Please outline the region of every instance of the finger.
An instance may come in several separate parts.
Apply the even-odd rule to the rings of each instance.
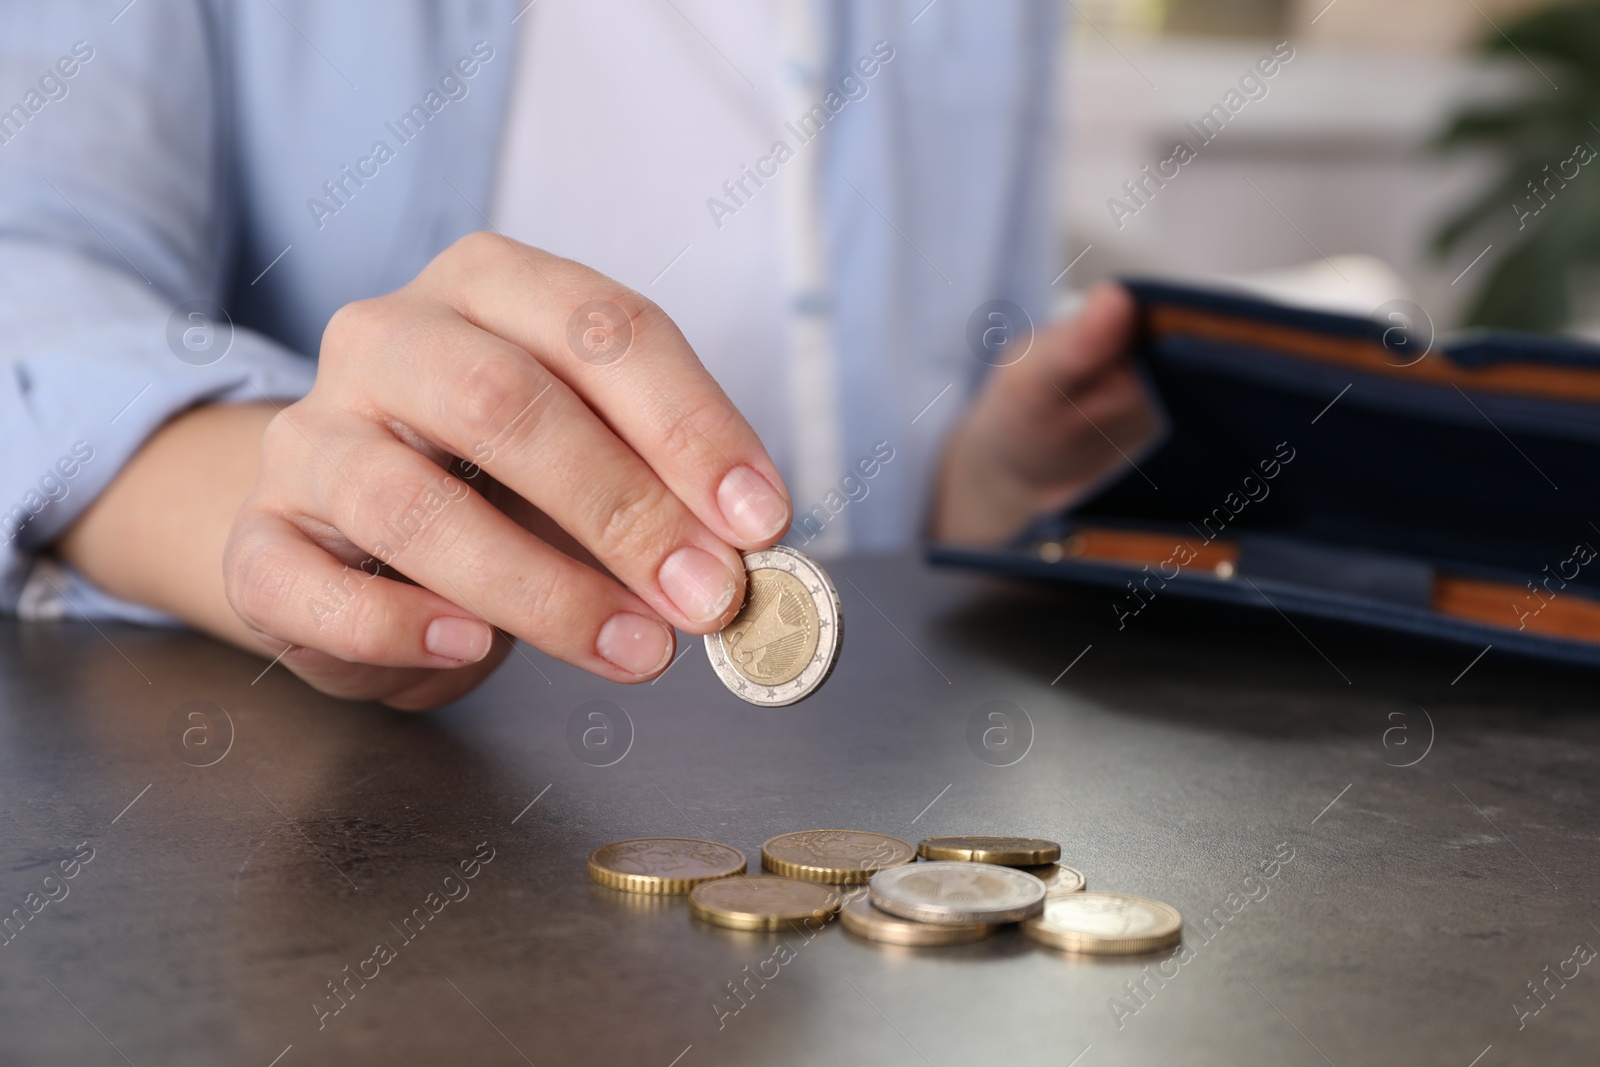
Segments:
[[[403,672],[386,684],[382,693],[371,698],[402,711],[425,711],[457,700],[469,692],[511,655],[515,647],[512,638],[502,635],[489,657],[477,664],[451,671]],[[527,656],[518,649],[518,655]]]
[[[317,650],[273,642],[285,648],[280,662],[313,688],[329,695],[348,700],[375,700],[400,710],[422,711],[447,703],[466,694],[497,668],[513,648],[511,640],[502,636],[483,660],[453,669],[397,668],[351,663]]]
[[[751,427],[706,370],[676,326],[661,309],[636,292],[580,264],[492,235],[473,235],[436,261],[416,282],[471,321],[531,353],[568,384],[656,471],[668,488],[723,540],[746,549],[766,547],[788,527],[792,509],[781,476]]]
[[[567,662],[613,680],[631,682],[654,676],[670,663],[676,639],[672,631],[642,599],[617,582],[540,541],[451,474],[378,429],[368,427],[318,435],[332,441],[329,464],[306,463],[300,491],[307,500],[305,512],[333,528],[360,549],[465,610]]]
[[[1034,339],[1032,356],[1002,369],[1012,371],[1025,388],[1055,386],[1069,393],[1088,388],[1100,377],[1113,370],[1126,366],[1136,321],[1136,304],[1127,289],[1113,283],[1103,283],[1091,291],[1081,311],[1075,316],[1045,329]]]
[[[454,668],[481,661],[489,654],[495,637],[491,627],[433,592],[344,565],[309,540],[302,531],[281,517],[258,513],[243,521],[230,540],[224,562],[229,601],[246,624],[258,633],[346,661],[384,667]]]
[[[540,509],[591,551],[600,562],[669,622],[690,632],[707,633],[726,625],[743,597],[744,568],[737,551],[699,520],[636,452],[623,441],[558,377],[515,345],[444,310],[424,319],[429,351],[406,376],[373,382],[369,389],[380,409],[446,450],[471,458],[492,476]],[[439,470],[406,448],[412,459],[403,463],[393,443],[387,450],[365,440],[344,452],[362,473],[352,475],[362,494],[401,510],[415,503],[405,494],[419,491],[423,468],[436,481]],[[514,627],[486,603],[486,617],[525,636],[530,622],[522,616]],[[323,477],[333,507],[340,508],[341,479]],[[451,592],[406,566],[407,573],[449,596]],[[566,654],[531,636],[535,644],[563,657],[576,653],[569,643]],[[520,576],[514,569],[498,578],[515,582]],[[497,524],[509,531],[515,526],[502,516]],[[488,517],[473,522],[487,529]]]
[[[1125,457],[1147,444],[1157,428],[1157,419],[1139,377],[1128,369],[1104,377],[1090,389],[1073,398],[1074,408],[1064,412],[1058,422],[1063,438],[1077,437],[1083,444],[1082,461],[1088,461],[1089,451],[1114,451]],[[1091,429],[1085,434],[1074,434],[1074,423],[1089,422]]]
[[[1147,427],[1153,422],[1154,416],[1143,382],[1131,367],[1123,366],[1109,372],[1071,398],[1082,416],[1119,441],[1129,430]]]

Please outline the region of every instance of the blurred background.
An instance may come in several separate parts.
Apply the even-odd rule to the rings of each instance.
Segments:
[[[1366,313],[1393,297],[1415,299],[1441,329],[1478,324],[1600,335],[1600,161],[1588,164],[1600,142],[1600,1],[1499,0],[1068,0],[1060,191],[1063,249],[1073,290],[1109,274],[1231,275],[1276,294]],[[1212,141],[1204,142],[1192,130],[1278,43],[1287,41],[1294,56],[1242,104]],[[1137,201],[1124,186],[1171,157],[1180,139],[1196,152],[1163,187],[1146,181]]]

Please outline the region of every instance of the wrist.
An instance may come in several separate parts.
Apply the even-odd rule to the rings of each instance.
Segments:
[[[228,605],[222,583],[221,556],[235,514],[254,485],[258,468],[262,434],[275,412],[269,405],[219,405],[196,408],[178,415],[154,433],[128,461],[111,483],[54,545],[56,553],[100,589],[119,598],[153,607],[257,653],[262,646]]]

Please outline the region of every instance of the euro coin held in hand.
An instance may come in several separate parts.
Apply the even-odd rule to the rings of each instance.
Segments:
[[[765,707],[780,707],[795,703],[814,693],[830,675],[842,645],[842,607],[836,588],[823,570],[806,555],[782,544],[742,555],[747,569],[747,590],[744,607],[724,629],[703,638],[713,671],[728,689],[746,702]]]

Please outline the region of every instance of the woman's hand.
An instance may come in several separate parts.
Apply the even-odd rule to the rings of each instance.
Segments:
[[[1109,284],[1096,288],[1077,317],[1038,331],[1025,358],[992,371],[975,401],[949,439],[942,461],[931,532],[935,540],[976,545],[997,544],[1016,534],[1032,518],[1067,506],[1150,440],[1158,420],[1128,356],[1134,323],[1134,304],[1126,290]]]
[[[225,538],[220,586],[242,626],[229,625],[204,598],[169,598],[180,615],[264,652],[327,693],[416,709],[444,703],[476,685],[508,650],[496,629],[605,678],[629,683],[654,677],[673,661],[674,627],[702,634],[725,626],[743,600],[744,573],[739,550],[769,546],[788,528],[791,508],[779,474],[755,434],[662,311],[639,294],[580,265],[497,236],[477,233],[456,243],[399,292],[345,306],[324,333],[316,384],[308,396],[271,417],[259,437],[260,474]],[[90,565],[89,577],[106,585],[108,567]]]

